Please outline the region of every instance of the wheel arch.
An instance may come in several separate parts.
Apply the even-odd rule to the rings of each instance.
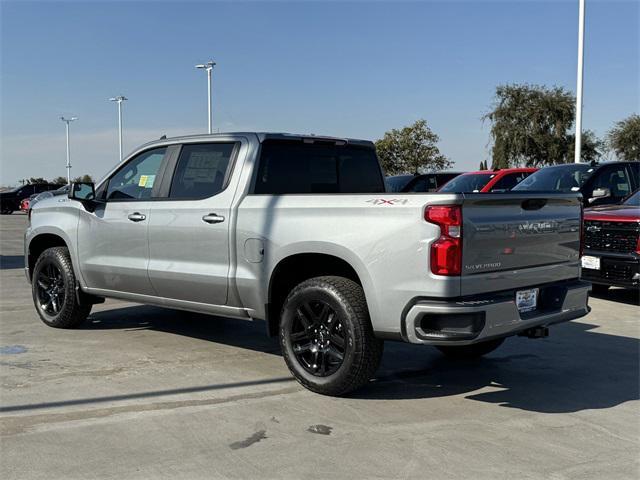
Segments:
[[[268,336],[277,336],[279,325],[279,315],[283,304],[289,292],[298,284],[310,278],[327,275],[334,275],[349,278],[363,287],[366,296],[366,290],[363,277],[350,262],[334,254],[315,252],[300,252],[283,257],[275,266],[270,276],[268,287],[268,302],[265,309]]]
[[[46,249],[54,247],[64,247],[69,248],[68,242],[60,235],[56,233],[47,232],[43,233],[40,233],[36,235],[31,239],[26,247],[27,257],[27,265],[30,279],[32,278],[33,270],[38,258]]]

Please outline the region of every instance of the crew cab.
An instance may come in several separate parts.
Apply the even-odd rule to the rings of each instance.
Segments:
[[[480,192],[484,193],[491,192],[496,193],[509,191],[523,180],[538,170],[535,168],[524,168],[516,168],[485,170],[465,173],[454,178],[441,187],[438,191],[454,193],[467,193]]]
[[[589,284],[579,279],[581,203],[579,193],[423,194],[386,193],[383,174],[372,142],[342,138],[268,133],[232,133],[163,139],[143,145],[114,168],[99,184],[73,183],[68,197],[43,199],[34,206],[25,236],[26,275],[31,283],[35,307],[44,324],[69,329],[84,322],[93,305],[108,297],[247,320],[264,320],[268,334],[278,336],[287,367],[303,386],[323,394],[342,395],[363,385],[376,373],[386,339],[435,346],[446,355],[472,357],[492,352],[510,335],[545,336],[549,325],[587,315]]]
[[[627,288],[638,288],[640,284],[640,189],[624,201],[622,205],[597,207],[585,210],[584,221],[584,255],[582,259],[582,278],[593,283],[594,291],[604,292],[611,286],[615,286]]]

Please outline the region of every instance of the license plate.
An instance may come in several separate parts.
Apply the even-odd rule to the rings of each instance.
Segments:
[[[599,257],[589,256],[583,256],[581,259],[582,268],[588,269],[599,270],[600,270],[600,259]]]
[[[535,310],[537,307],[537,301],[539,289],[537,287],[533,289],[523,290],[516,292],[516,306],[520,312],[527,312]]]

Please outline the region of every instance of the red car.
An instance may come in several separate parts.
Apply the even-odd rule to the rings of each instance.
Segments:
[[[30,198],[24,198],[26,199],[22,199],[19,206],[20,210],[27,213],[30,207]]]
[[[584,217],[584,254],[582,258],[582,279],[592,282],[594,291],[599,292],[605,291],[610,286],[618,286],[628,288],[639,288],[640,281],[640,189],[630,196],[620,205],[597,207],[585,210]]]
[[[438,190],[439,192],[460,193],[467,193],[480,192],[484,193],[491,192],[495,193],[508,191],[530,175],[538,170],[537,168],[511,168],[509,169],[485,170],[465,173],[456,177],[448,182]]]

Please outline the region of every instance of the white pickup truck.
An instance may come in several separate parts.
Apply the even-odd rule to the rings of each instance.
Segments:
[[[34,304],[41,319],[52,327],[75,328],[89,315],[92,305],[109,297],[248,320],[264,320],[269,334],[279,336],[283,355],[293,375],[306,387],[322,394],[341,395],[358,388],[374,375],[382,355],[384,339],[437,346],[446,356],[480,356],[497,348],[505,337],[518,334],[534,337],[546,335],[548,325],[587,315],[589,284],[579,281],[581,203],[579,194],[539,193],[461,194],[392,194],[385,192],[383,176],[372,142],[338,138],[281,134],[237,133],[163,139],[142,146],[117,166],[97,185],[74,183],[68,197],[44,199],[32,210],[25,236],[26,274],[32,285]]]

